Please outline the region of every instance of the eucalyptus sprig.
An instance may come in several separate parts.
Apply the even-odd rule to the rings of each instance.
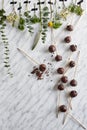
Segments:
[[[19,9],[18,7],[19,13],[19,18],[18,29],[22,31],[25,29],[25,19],[22,17],[21,10],[22,9],[21,2],[19,2]]]
[[[42,10],[43,14],[42,12],[42,33],[41,31],[42,35],[42,42],[45,43],[46,39],[47,32],[46,34],[48,26],[49,14],[50,14],[49,9],[46,5]]]
[[[34,15],[33,18],[32,16],[30,20],[32,24],[40,23],[40,21],[39,17],[36,16],[38,15]]]
[[[42,29],[42,11],[41,4],[45,3],[43,2],[42,2],[39,0],[38,0],[37,5],[39,5],[39,21],[40,25],[39,23],[40,28],[38,32],[36,34],[32,48],[32,50],[34,50],[38,43],[41,35]],[[35,12],[34,10],[34,17],[36,15]],[[35,21],[37,21],[37,16],[36,16]]]
[[[25,24],[28,30],[28,33],[29,31],[32,35],[33,33],[33,29],[31,19],[30,11],[26,11],[25,13],[24,11],[25,20]]]
[[[42,19],[42,13],[41,2],[42,1],[38,0],[37,5],[39,5],[39,11],[40,23]]]
[[[29,33],[33,34],[33,29],[31,21],[31,17],[30,12],[28,9],[28,4],[31,2],[27,0],[28,1],[23,2],[26,4],[26,11],[24,12],[25,20],[25,24],[27,28]]]
[[[60,28],[62,24],[62,22],[61,22],[59,13],[57,5],[57,1],[55,0],[54,7],[55,12],[54,10],[53,24],[53,28],[56,29]]]
[[[19,20],[18,29],[22,31],[25,29],[25,22],[24,18],[20,17]]]
[[[82,8],[80,5],[71,4],[68,8],[68,9],[71,13],[75,13],[77,15],[81,16],[82,15],[84,10]]]
[[[6,36],[5,32],[6,22],[6,18],[5,11],[6,10],[2,9],[0,11],[0,30],[2,41],[2,42],[4,45],[4,67],[7,68],[7,74],[9,74],[12,78],[13,74],[9,71],[11,70],[9,62],[9,47],[8,38]]]
[[[36,12],[38,9],[37,7],[36,9],[36,4],[34,2],[34,8],[31,9],[32,12],[33,10],[34,14],[31,18],[32,25],[33,24],[40,23],[41,20],[40,19],[36,14]]]
[[[53,7],[54,13],[54,18],[52,19],[56,20],[60,20],[59,9],[60,8],[58,4],[57,0],[55,0],[54,5],[54,9]]]
[[[53,24],[53,28],[56,29],[60,28],[62,24],[60,21],[54,21]]]

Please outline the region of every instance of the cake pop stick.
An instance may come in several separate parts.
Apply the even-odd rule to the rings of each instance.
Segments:
[[[77,70],[78,64],[80,53],[80,51],[79,51],[77,56],[77,60],[75,69],[73,78],[70,82],[71,87],[72,86],[76,86],[77,85],[77,81],[75,79],[76,74]],[[69,103],[71,104],[72,98],[73,97],[68,98],[70,99],[70,102]],[[71,106],[72,106],[73,105],[71,105]]]
[[[85,130],[87,130],[86,126],[78,119],[76,119],[73,115],[68,112],[70,111],[67,111],[66,114],[66,116],[68,116],[76,122]]]
[[[31,57],[23,50],[19,48],[16,49],[26,56],[28,60],[36,64],[37,65],[41,64],[39,63]]]
[[[78,91],[72,90],[70,93],[68,101],[68,104],[69,108],[73,109],[72,108],[72,103],[71,105],[72,98],[76,97],[78,93],[76,92]],[[78,63],[80,51],[78,53],[76,67],[75,68],[74,77],[75,77]],[[74,80],[71,80],[70,84],[73,86],[76,86],[77,84],[76,80],[72,79]],[[66,113],[63,123],[64,125],[67,115]],[[67,88],[66,87],[67,90],[67,94],[69,92]],[[68,110],[69,112],[69,109]]]
[[[63,91],[65,87],[64,87],[63,83],[67,83],[68,81],[68,77],[66,76],[65,75],[68,70],[68,68],[65,72],[63,68],[62,69],[60,68],[56,71],[60,71],[63,75],[62,77],[58,82],[58,94],[57,98],[58,96],[57,103],[57,111],[58,109],[57,114],[57,119],[58,117],[59,111],[58,107],[59,109],[60,101],[60,97],[61,91]],[[71,55],[70,56],[67,61],[68,62],[69,62]],[[65,66],[65,68],[66,68],[66,67]],[[61,84],[61,82],[62,82],[62,83]],[[59,83],[60,83],[60,84],[59,85]],[[68,102],[69,102],[69,101],[68,100]],[[59,104],[58,105],[58,103],[59,103]]]
[[[72,109],[72,103],[71,105],[72,98],[76,97],[78,93],[76,92],[78,91],[72,90],[69,95],[68,104],[68,110],[67,110],[69,113],[69,108]],[[77,61],[74,74],[74,78],[75,78],[76,73],[79,59],[80,52],[79,50],[77,57]],[[72,81],[71,79],[70,85],[72,86],[76,86],[77,85],[77,81],[74,79]],[[67,116],[67,114],[66,114],[63,121],[63,125],[65,123]],[[69,92],[67,88],[66,89],[67,94]]]
[[[17,48],[18,50],[26,56],[29,61],[32,61],[32,63],[36,63],[34,64],[39,65],[39,72],[40,70],[39,74],[38,71],[37,73],[35,68],[36,75],[38,76],[38,79],[42,79],[41,78],[43,71],[44,73],[46,69],[46,65],[44,64],[39,64],[39,62],[38,62],[31,57],[23,50],[19,48]],[[40,73],[41,71],[42,73]]]
[[[51,45],[49,47],[49,52],[54,53],[52,52],[56,52],[55,55],[56,53],[55,60],[57,61],[61,61],[62,60],[62,56],[58,54],[57,46],[56,45],[56,41],[54,37],[54,34],[53,27],[51,27]],[[52,11],[52,6],[53,2],[52,4],[51,0],[50,1],[50,13],[51,11],[50,17],[51,23],[52,21],[53,15],[52,16],[53,9]],[[53,24],[54,23],[52,23],[52,24]]]
[[[57,117],[58,119],[59,110],[58,110],[60,103],[60,92],[58,90],[58,92],[57,96],[58,94],[57,99]]]
[[[72,115],[73,114],[68,113],[69,116],[80,125],[83,129],[87,130],[87,128],[82,124],[84,123],[82,123]]]

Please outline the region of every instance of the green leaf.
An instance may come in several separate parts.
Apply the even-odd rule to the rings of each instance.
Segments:
[[[9,52],[9,49],[6,49],[6,52]]]
[[[53,28],[56,29],[57,29],[63,24],[59,22],[55,22],[54,24],[53,22]]]
[[[70,5],[68,8],[71,13],[74,13],[78,15],[82,15],[83,11],[84,10],[80,7],[82,6],[74,5]]]
[[[40,34],[40,32],[37,32],[36,37],[35,35],[34,43],[32,47],[32,50],[34,50],[39,41],[40,37],[41,32]]]
[[[29,14],[28,12],[24,12],[24,14],[27,18]]]
[[[76,14],[78,15],[82,15],[83,14],[83,10],[80,6],[76,6],[75,11]]]
[[[3,54],[8,55],[8,53],[6,52]]]
[[[18,29],[22,31],[24,30],[24,26],[22,25],[18,25]]]
[[[3,37],[5,37],[5,35],[0,35]]]
[[[5,57],[5,59],[9,59],[9,57]]]
[[[42,35],[45,35],[45,32],[42,32]]]
[[[4,27],[7,25],[5,24],[1,25]]]
[[[25,21],[22,17],[21,17],[19,21],[20,24],[23,25],[24,25]]]
[[[2,34],[5,32],[1,31],[0,31]]]
[[[5,64],[9,63],[7,62],[9,61],[4,61]]]
[[[2,30],[6,28],[4,27],[3,25],[1,28]]]
[[[43,27],[45,30],[48,26],[47,25],[43,25]]]
[[[45,11],[49,10],[49,9],[47,6],[42,9]]]
[[[1,10],[3,14],[6,12],[3,8],[2,10]]]
[[[69,9],[70,12],[74,13],[75,11],[75,5],[70,5],[68,9]]]
[[[3,24],[3,20],[1,18],[0,23],[1,26]]]
[[[10,67],[10,65],[3,65],[6,67]]]
[[[45,12],[44,11],[43,16],[48,16],[49,14],[49,12]]]
[[[40,21],[40,17],[39,19],[36,15],[34,16],[29,20],[33,23],[33,24],[41,22]]]
[[[6,16],[4,14],[1,19],[3,21],[7,20],[6,19]]]

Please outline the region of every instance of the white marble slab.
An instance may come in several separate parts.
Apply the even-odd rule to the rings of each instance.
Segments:
[[[48,47],[50,44],[50,29],[48,32],[46,44],[41,44],[41,40],[36,48],[32,53],[31,48],[33,41],[34,36],[30,37],[27,31],[21,32],[14,28],[13,28],[8,24],[6,29],[6,33],[9,40],[10,54],[10,61],[12,69],[14,76],[12,79],[10,78],[6,75],[6,71],[3,67],[3,45],[4,44],[0,43],[0,130],[71,130],[82,130],[82,128],[75,122],[72,119],[68,118],[68,122],[63,126],[62,127],[63,114],[59,114],[59,119],[56,118],[56,107],[57,91],[54,90],[54,86],[55,86],[59,78],[59,77],[55,70],[61,65],[65,65],[66,60],[70,52],[66,50],[68,49],[69,45],[65,45],[62,41],[62,40],[67,33],[64,30],[66,24],[65,22],[61,30],[55,31],[55,37],[58,37],[58,45],[60,54],[62,54],[64,59],[63,62],[59,63],[53,62],[53,60],[48,52]],[[78,86],[76,89],[79,93],[77,97],[72,101],[73,109],[71,113],[78,119],[87,127],[87,14],[84,14],[84,15],[80,21],[78,26],[72,35],[72,43],[77,44],[78,48],[81,52],[76,79],[78,80]],[[43,63],[44,59],[46,59],[45,63],[51,62],[53,64],[52,67],[49,65],[50,72],[50,76],[48,77],[45,76],[43,80],[37,80],[36,77],[31,75],[30,73],[32,70],[33,64],[28,61],[19,51],[18,53],[17,47],[19,47],[23,49],[34,58],[41,63]],[[5,8],[8,13],[11,9],[9,4],[9,0],[5,0]],[[62,103],[66,101],[64,93],[61,97]],[[66,73],[69,75],[69,79],[71,79],[72,73],[71,71],[70,73]],[[73,57],[77,55],[75,53]],[[1,5],[1,0],[0,1],[0,7]]]

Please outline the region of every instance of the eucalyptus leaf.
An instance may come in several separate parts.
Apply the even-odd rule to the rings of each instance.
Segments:
[[[40,37],[40,34],[42,33],[38,32],[37,32],[35,37],[33,47],[32,45],[32,50],[34,50],[39,41]]]
[[[63,24],[59,22],[55,22],[54,24],[53,22],[53,28],[56,29],[57,29]]]

